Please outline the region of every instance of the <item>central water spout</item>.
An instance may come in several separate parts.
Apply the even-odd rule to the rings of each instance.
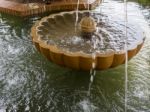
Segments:
[[[86,16],[81,19],[80,26],[81,32],[83,37],[87,38],[91,38],[93,34],[96,30],[96,23],[93,17],[91,16],[89,15],[91,14],[87,14]]]

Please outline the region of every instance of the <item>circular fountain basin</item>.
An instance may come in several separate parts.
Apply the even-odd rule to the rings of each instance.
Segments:
[[[77,14],[74,10],[71,12],[63,12],[55,14],[45,17],[40,21],[39,21],[32,27],[31,34],[33,42],[38,50],[39,51],[52,62],[57,64],[63,66],[79,70],[89,70],[93,68],[93,64],[95,65],[95,69],[102,70],[110,68],[115,67],[124,63],[126,59],[125,58],[126,50],[128,55],[128,60],[129,60],[138,53],[142,46],[145,38],[142,31],[138,25],[133,23],[128,23],[127,31],[128,30],[127,37],[126,39],[125,32],[124,20],[97,13],[92,13],[91,15],[95,20],[97,24],[96,29],[91,38],[92,39],[83,38],[80,27],[80,22],[82,18],[86,15],[87,11],[82,11]],[[76,21],[76,16],[78,16],[78,21]],[[125,45],[127,45],[127,49],[125,49]]]

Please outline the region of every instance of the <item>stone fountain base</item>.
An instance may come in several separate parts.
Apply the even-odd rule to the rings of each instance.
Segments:
[[[59,11],[66,10],[76,10],[77,6],[77,0],[68,0],[54,1],[50,4],[42,3],[31,3],[27,4],[25,3],[21,3],[14,1],[1,0],[0,3],[0,12],[1,12],[17,16],[28,16],[32,15],[39,14],[47,12]],[[83,10],[87,9],[87,0],[80,0],[79,6],[79,10]],[[90,9],[96,8],[95,7],[99,4],[101,0],[90,0],[89,6],[90,4]]]
[[[109,50],[104,53],[98,53],[97,52],[96,57],[93,61],[92,54],[88,54],[79,52],[68,52],[63,51],[54,45],[49,45],[45,42],[41,40],[38,38],[39,36],[37,32],[37,27],[40,26],[40,22],[38,22],[32,27],[31,32],[32,39],[34,44],[38,50],[40,52],[50,61],[58,65],[74,69],[79,70],[90,70],[92,67],[93,62],[94,62],[97,70],[104,70],[110,68],[112,68],[125,63],[126,57],[126,52],[125,50],[117,51]],[[143,39],[134,46],[133,46],[127,50],[128,60],[129,60],[139,52],[144,42],[144,36]],[[49,19],[46,17],[41,20],[42,21]]]

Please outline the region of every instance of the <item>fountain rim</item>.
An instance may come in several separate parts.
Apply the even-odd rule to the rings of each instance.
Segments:
[[[58,56],[65,56],[71,58],[80,58],[84,60],[84,59],[87,60],[85,59],[93,60],[92,52],[91,54],[89,54],[81,52],[68,52],[63,50],[59,48],[54,45],[49,45],[45,42],[39,38],[41,36],[36,32],[38,31],[38,27],[42,25],[42,22],[47,22],[45,21],[49,18],[54,18],[54,16],[61,15],[67,13],[73,14],[76,11],[71,11],[69,12],[62,12],[54,14],[52,14],[43,18],[39,21],[37,21],[33,27],[31,29],[31,34],[32,40],[35,45],[36,43],[38,47],[36,48],[41,52],[43,52],[42,49],[48,50],[49,54],[58,54]],[[108,50],[108,52],[96,53],[95,59],[98,60],[104,59],[104,60],[109,58],[110,59],[111,57],[112,62],[110,63],[108,68],[112,67],[117,66],[124,63],[125,61],[125,55],[126,51],[124,50],[116,51],[112,50]],[[140,50],[144,42],[145,38],[144,37],[135,45],[129,49],[128,50],[128,56],[129,58],[127,59],[130,59],[137,54]],[[117,56],[119,56],[119,58],[124,58],[122,62],[119,63],[121,64],[113,64],[114,60],[118,61],[115,59]],[[87,11],[81,11],[83,13]],[[119,62],[114,62],[117,63]]]

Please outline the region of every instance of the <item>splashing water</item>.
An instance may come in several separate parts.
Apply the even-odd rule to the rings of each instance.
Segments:
[[[91,103],[88,99],[84,99],[86,100],[81,101],[78,105],[81,110],[83,110],[83,112],[93,112],[98,108],[92,104]]]

